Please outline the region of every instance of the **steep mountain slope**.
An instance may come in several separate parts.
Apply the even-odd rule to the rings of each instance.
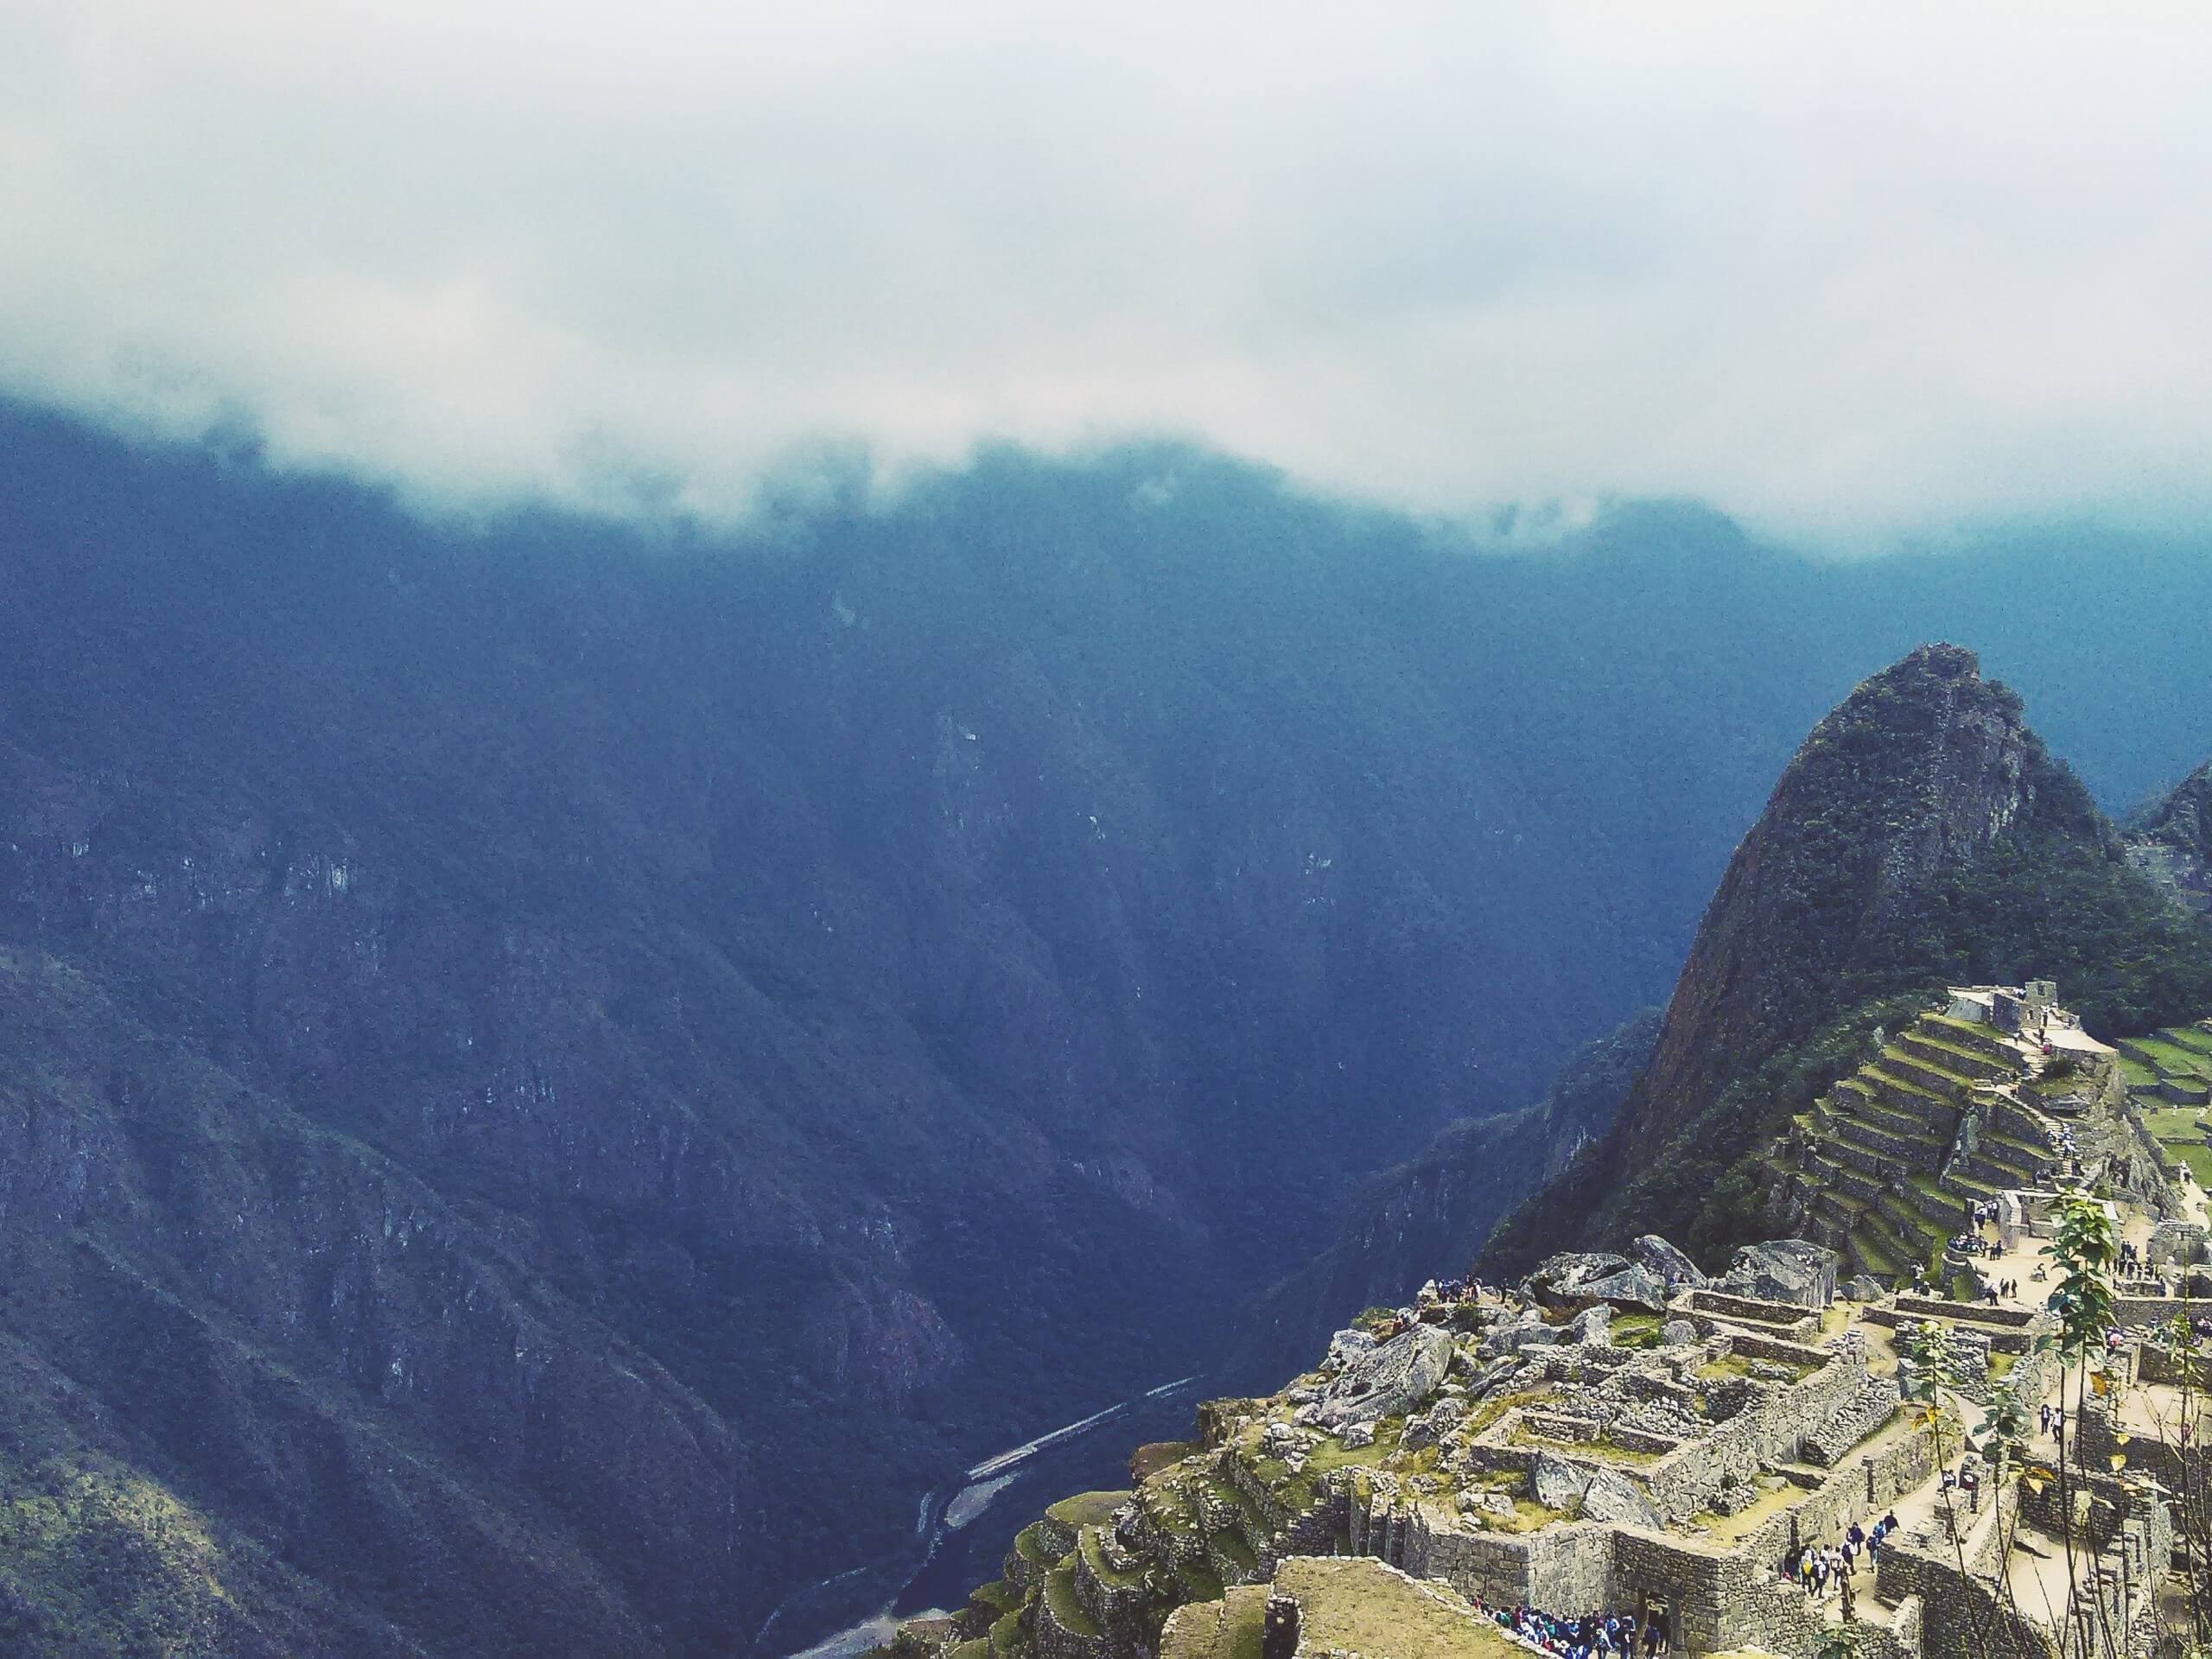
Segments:
[[[1245,1315],[1236,1349],[1224,1370],[1223,1387],[1263,1389],[1318,1349],[1357,1312],[1371,1306],[1399,1306],[1427,1280],[1456,1275],[1471,1261],[1497,1222],[1531,1193],[1564,1171],[1574,1155],[1607,1130],[1658,1037],[1661,1011],[1652,1007],[1578,1052],[1562,1068],[1543,1101],[1520,1111],[1455,1122],[1415,1158],[1372,1179],[1353,1198],[1337,1240],[1313,1262],[1274,1287]]]
[[[2212,762],[2190,775],[2149,812],[2129,836],[2130,855],[2145,872],[2176,894],[2182,902],[2200,912],[2212,912]]]
[[[1982,678],[1972,652],[1943,645],[1923,646],[1865,683],[1815,728],[1783,774],[1764,813],[1738,848],[1701,925],[1653,1049],[1609,1133],[1500,1228],[1484,1251],[1486,1264],[1504,1270],[1566,1243],[1620,1242],[1629,1231],[1657,1228],[1712,1249],[1758,1231],[1764,1221],[1737,1161],[1860,1056],[1867,1033],[1943,983],[2055,976],[2100,1032],[2116,1035],[2154,1027],[2212,997],[2212,933],[2130,864],[2119,834],[2025,725],[2018,696]]]
[[[1694,508],[1627,509],[1541,557],[1491,557],[1405,520],[1302,499],[1256,470],[1166,448],[1063,463],[990,454],[886,506],[819,493],[741,536],[535,518],[440,527],[340,481],[270,477],[240,454],[138,450],[18,410],[0,410],[0,938],[8,964],[0,1388],[29,1448],[0,1459],[33,1509],[60,1461],[99,1491],[39,1560],[101,1558],[113,1514],[176,1516],[228,1565],[117,1544],[153,1620],[233,1619],[203,1649],[741,1652],[790,1592],[911,1548],[918,1500],[976,1459],[1221,1356],[1228,1307],[1330,1247],[1351,1192],[1459,1118],[1523,1106],[1564,1055],[1665,988],[1701,902],[1796,734],[1897,630],[1911,582],[1948,615],[2008,590],[1961,567],[1868,576],[1776,556]],[[1506,1191],[1453,1177],[1446,1154],[1340,1288],[1376,1288]],[[51,1651],[109,1649],[60,1573],[26,1573],[19,1607]],[[2113,686],[2093,610],[2076,609],[2060,643],[2082,652],[2066,707],[2089,721]],[[2172,768],[2179,730],[2135,730],[2115,791]],[[2158,577],[2177,615],[2212,581],[2185,560]]]
[[[1770,707],[1814,695],[1795,660],[1755,693],[1734,670],[1692,674],[1714,748],[1679,756],[1660,740],[1677,666],[1655,643],[1570,681],[1537,672],[1570,626],[1664,606],[1681,572],[1598,550],[1555,567],[1471,562],[1406,526],[1301,503],[1248,473],[1148,454],[1087,470],[996,461],[883,515],[832,510],[735,549],[554,521],[439,531],[359,491],[192,453],[140,453],[22,416],[0,447],[0,947],[54,1006],[23,1004],[12,1178],[80,1196],[0,1211],[0,1252],[52,1293],[8,1314],[4,1333],[80,1383],[140,1476],[296,1571],[329,1617],[456,1652],[739,1650],[788,1592],[908,1546],[921,1494],[974,1459],[1217,1355],[1222,1302],[1324,1246],[1349,1182],[1414,1152],[1449,1118],[1528,1101],[1560,1055],[1649,994],[1781,738]],[[119,1337],[160,1311],[162,1370],[149,1389]],[[1736,546],[1712,556],[1705,580],[1797,581]],[[1180,467],[1172,512],[1138,488]],[[50,1228],[88,1240],[63,1276]]]

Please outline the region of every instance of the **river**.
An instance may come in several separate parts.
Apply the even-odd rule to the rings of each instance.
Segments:
[[[1188,1438],[1198,1378],[1187,1376],[977,1462],[961,1480],[931,1492],[920,1506],[914,1551],[896,1561],[864,1566],[817,1584],[785,1601],[755,1638],[762,1654],[793,1655],[798,1659],[850,1659],[889,1637],[900,1620],[963,1606],[971,1588],[995,1579],[1014,1535],[1051,1503],[1077,1492],[1127,1486],[1128,1455],[1141,1443]],[[855,1598],[859,1605],[874,1611],[855,1620]]]

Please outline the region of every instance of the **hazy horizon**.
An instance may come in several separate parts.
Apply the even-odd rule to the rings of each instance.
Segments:
[[[388,481],[435,512],[543,500],[616,515],[741,518],[794,474],[896,481],[1001,441],[1061,454],[1162,435],[1278,467],[1305,489],[1480,524],[1506,507],[1571,525],[1621,499],[1694,499],[1766,535],[1833,552],[1885,549],[2052,520],[2171,530],[2202,512],[2212,479],[2205,289],[2212,235],[2194,207],[2212,179],[2212,126],[2199,113],[2212,22],[2183,6],[1813,14],[1739,5],[1414,8],[1347,29],[1324,15],[1139,5],[1074,28],[998,0],[905,10],[853,4],[728,13],[652,0],[613,26],[595,7],[396,0],[372,9],[31,0],[0,19],[0,203],[16,232],[0,258],[0,390],[138,432],[261,434],[272,461]]]

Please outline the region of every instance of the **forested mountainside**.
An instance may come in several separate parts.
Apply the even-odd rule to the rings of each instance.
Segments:
[[[1606,1132],[1658,1038],[1660,1010],[1643,1009],[1614,1032],[1582,1048],[1564,1065],[1543,1100],[1521,1110],[1461,1120],[1443,1129],[1416,1157],[1370,1179],[1352,1198],[1338,1236],[1326,1249],[1272,1289],[1243,1315],[1243,1332],[1221,1382],[1229,1391],[1271,1388],[1326,1342],[1352,1313],[1374,1306],[1404,1306],[1426,1281],[1459,1274],[1497,1223],[1525,1198],[1560,1174],[1583,1147]]]
[[[1222,1356],[1225,1315],[1331,1246],[1353,1190],[1459,1118],[1525,1107],[1563,1056],[1665,990],[1732,846],[1808,721],[1902,639],[1975,627],[2082,728],[2120,727],[2135,667],[2212,606],[2207,563],[2186,549],[2153,571],[2160,607],[2065,605],[2100,583],[2052,549],[1865,573],[1777,556],[1693,508],[1626,508],[1541,556],[1492,556],[1399,518],[1304,500],[1262,472],[1169,448],[1063,463],[995,454],[880,507],[823,498],[733,537],[533,517],[436,527],[344,482],[270,476],[247,454],[133,448],[21,410],[0,412],[0,1338],[8,1443],[0,1494],[25,1548],[0,1561],[0,1631],[23,1651],[105,1651],[181,1630],[213,1651],[740,1653],[789,1591],[906,1547],[921,1493],[976,1457]],[[2164,729],[2133,722],[2100,786],[2121,798],[2203,751],[2184,709]],[[2003,602],[2031,577],[2052,611]]]
[[[1609,1129],[1501,1228],[1483,1253],[1490,1268],[1506,1271],[1567,1243],[1612,1243],[1655,1227],[1712,1249],[1752,1236],[1767,1223],[1747,1156],[1864,1053],[1869,1037],[1944,985],[2056,978],[2094,1033],[2110,1039],[2151,1031],[2212,1003],[2212,925],[2140,866],[2140,855],[2026,725],[2019,696],[1981,677],[1973,652],[1942,644],[1921,648],[1861,685],[1807,738],[1734,857],[1704,918],[1652,1050]],[[2181,814],[2170,801],[2150,822],[2171,826]]]
[[[2129,836],[2130,850],[2139,867],[2176,893],[2184,903],[2201,912],[2212,912],[2212,762],[2206,763],[2158,802]]]

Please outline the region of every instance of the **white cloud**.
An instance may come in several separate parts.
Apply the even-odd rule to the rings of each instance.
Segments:
[[[0,387],[173,429],[250,410],[283,460],[354,466],[443,500],[531,493],[737,510],[766,468],[821,445],[867,444],[889,466],[955,457],[982,436],[1060,445],[1161,431],[1205,438],[1325,485],[1429,510],[1640,493],[1700,496],[1772,528],[1850,538],[2046,511],[2168,516],[2212,500],[2212,22],[2198,6],[1403,5],[1373,7],[963,0],[884,4],[438,0],[13,0],[0,22]]]

